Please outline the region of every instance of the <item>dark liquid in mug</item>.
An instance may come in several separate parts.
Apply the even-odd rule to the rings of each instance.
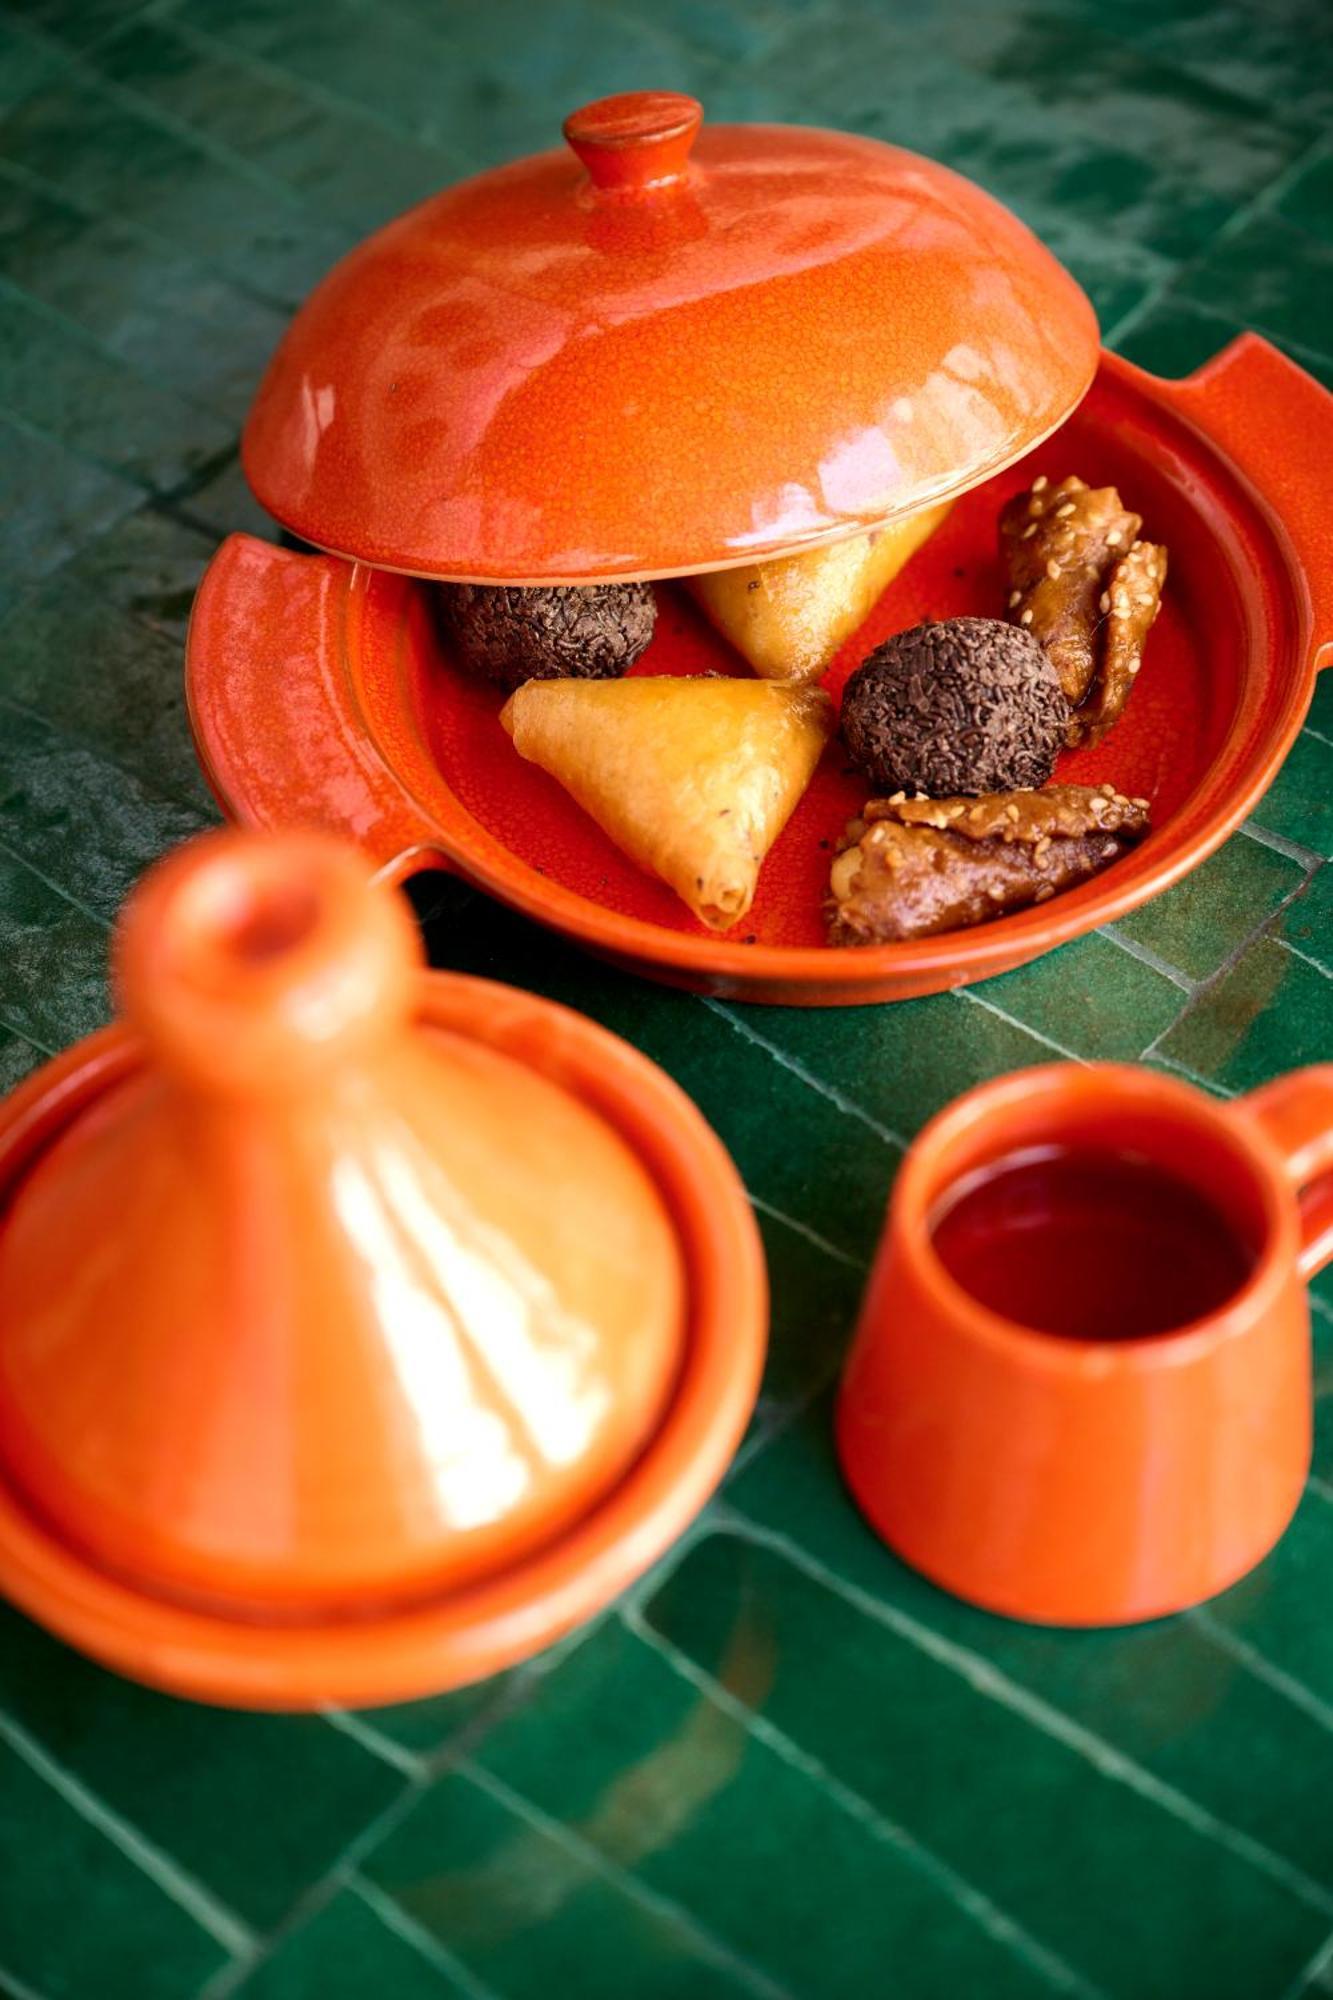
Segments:
[[[1237,1292],[1251,1271],[1254,1255],[1227,1218],[1192,1186],[1135,1155],[1050,1147],[1016,1152],[957,1183],[937,1209],[931,1223],[934,1248],[953,1278],[991,1311],[1036,1330],[1067,1338],[1106,1341],[1162,1334],[1216,1310]]]

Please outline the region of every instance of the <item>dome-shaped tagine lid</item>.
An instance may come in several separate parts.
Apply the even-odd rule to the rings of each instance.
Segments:
[[[0,1471],[42,1520],[101,1569],[156,1595],[256,1618],[370,1613],[465,1587],[546,1547],[606,1497],[661,1426],[683,1364],[687,1286],[676,1227],[661,1193],[625,1138],[570,1091],[492,1046],[414,1019],[423,982],[411,913],[354,852],[320,834],[219,834],[182,849],[147,877],[121,920],[117,983],[147,1060],[53,1141],[19,1186],[0,1230]]]
[[[371,237],[333,270],[299,312],[268,370],[244,433],[244,464],[258,498],[286,527],[326,550],[424,576],[518,583],[691,573],[805,548],[887,520],[980,482],[1055,429],[1090,386],[1099,347],[1094,314],[1073,279],[1021,223],[973,183],[921,157],[868,138],[796,127],[704,125],[693,98],[643,91],[596,102],[566,120],[567,144],[443,191]]]

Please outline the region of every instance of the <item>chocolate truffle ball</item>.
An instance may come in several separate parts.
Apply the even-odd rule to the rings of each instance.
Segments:
[[[645,651],[653,634],[657,606],[650,586],[642,581],[581,587],[553,586],[532,587],[449,584],[440,586],[440,608],[445,631],[461,663],[511,691],[530,679],[574,677],[611,678],[624,674]]]
[[[868,655],[845,684],[840,727],[853,761],[879,792],[937,797],[1039,788],[1050,778],[1070,714],[1056,671],[1038,642],[1024,629],[993,618],[965,617],[921,624],[889,639]]]

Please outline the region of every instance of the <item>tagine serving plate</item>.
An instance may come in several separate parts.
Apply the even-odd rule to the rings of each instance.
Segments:
[[[1246,335],[1183,383],[1158,380],[1099,349],[1091,309],[1062,267],[989,196],[942,168],[873,141],[785,127],[704,127],[691,100],[647,92],[580,112],[565,127],[573,151],[544,154],[447,191],[374,236],[333,272],[299,314],[268,371],[245,434],[245,468],[260,499],[314,554],[235,535],[222,546],[199,589],[186,652],[189,711],[202,765],[225,812],[248,825],[318,824],[351,833],[391,879],[440,865],[612,961],[675,985],[756,1002],[833,1005],[911,997],[999,974],[1138,906],[1197,866],[1239,825],[1272,780],[1309,707],[1316,669],[1333,655],[1333,536],[1323,494],[1333,447],[1333,398],[1263,340]],[[939,937],[850,949],[824,943],[829,868],[836,840],[870,793],[835,741],[763,866],[752,908],[729,932],[708,931],[657,879],[639,871],[546,774],[519,758],[499,720],[505,692],[458,669],[438,614],[438,580],[522,584],[653,580],[658,622],[634,675],[747,672],[679,579],[821,547],[950,499],[953,508],[842,647],[822,683],[837,701],[848,673],[878,641],[925,618],[1004,615],[996,522],[1002,504],[1041,474],[1115,485],[1170,555],[1168,586],[1130,706],[1102,744],[1061,756],[1055,781],[1112,786],[1151,802],[1151,835],[1098,877],[1035,908]]]

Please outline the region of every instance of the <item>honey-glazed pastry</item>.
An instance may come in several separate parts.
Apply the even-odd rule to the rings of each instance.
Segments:
[[[1157,615],[1168,561],[1164,547],[1139,540],[1142,517],[1124,507],[1115,487],[1092,488],[1072,475],[1053,486],[1043,475],[1006,505],[1000,516],[1000,542],[1009,582],[1008,617],[1031,632],[1051,658],[1072,711],[1065,738],[1068,747],[1099,742],[1120,716],[1138,671],[1147,632]]]
[[[924,509],[875,531],[789,557],[703,574],[690,580],[690,589],[708,616],[760,677],[800,683],[819,679],[842,644],[859,627],[885,589],[948,514],[948,503]]]
[[[512,695],[500,717],[521,756],[548,771],[630,859],[665,881],[704,924],[725,930],[746,914],[752,902],[763,861],[806,788],[834,728],[832,702],[821,690],[746,679],[646,676],[617,681],[531,680]]]
[[[846,831],[830,872],[830,942],[835,945],[862,945],[902,941],[965,928],[1044,901],[1100,872],[1128,851],[1149,831],[1147,800],[1126,798],[1107,783],[1099,789],[1069,785],[967,798],[872,800]]]

